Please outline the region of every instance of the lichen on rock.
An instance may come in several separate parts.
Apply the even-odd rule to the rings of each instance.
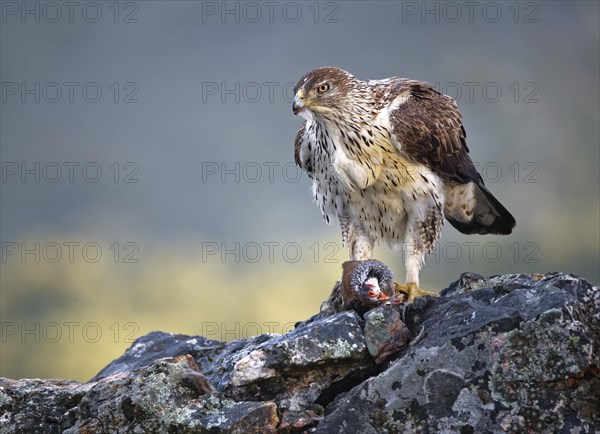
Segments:
[[[364,313],[364,318],[351,311],[318,314],[285,335],[262,335],[230,342],[220,342],[200,337],[153,332],[138,339],[124,355],[107,366],[87,384],[64,380],[0,379],[0,433],[44,432],[51,433],[113,433],[134,432],[220,433],[299,433],[303,432],[338,433],[481,433],[600,433],[600,289],[575,276],[558,273],[485,277],[467,272],[442,292],[440,297],[425,297],[409,305],[384,305]]]

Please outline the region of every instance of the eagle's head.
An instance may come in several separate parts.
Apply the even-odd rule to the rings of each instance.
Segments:
[[[348,107],[350,95],[357,85],[358,81],[353,75],[339,68],[333,67],[321,67],[313,70],[305,74],[298,82],[294,88],[294,96],[292,108],[295,115],[299,115],[309,120],[312,115],[325,118],[329,117],[333,114],[338,113]]]

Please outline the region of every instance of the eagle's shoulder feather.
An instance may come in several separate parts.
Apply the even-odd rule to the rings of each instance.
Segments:
[[[438,92],[432,85],[421,81],[402,79],[396,79],[393,92],[394,99],[401,98],[401,103],[392,105],[389,113],[390,123],[400,151],[413,161],[424,164],[444,178],[460,183],[467,183],[473,181],[479,184],[483,182],[468,154],[469,150],[466,143],[466,134],[462,122],[462,117],[457,107],[455,100]]]
[[[297,133],[295,138],[294,149],[294,155],[295,163],[302,169],[306,171],[309,176],[311,176],[314,170],[313,157],[312,153],[310,149],[311,147],[310,143],[308,143],[310,139],[307,136],[306,121],[299,129]]]
[[[302,164],[300,158],[300,149],[302,145],[302,142],[305,131],[305,127],[304,122],[300,128],[299,128],[295,137],[294,146],[294,157],[296,165],[297,165],[302,168]]]

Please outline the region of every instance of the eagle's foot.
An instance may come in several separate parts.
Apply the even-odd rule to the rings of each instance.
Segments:
[[[429,292],[421,289],[417,284],[413,282],[408,282],[410,283],[402,284],[394,283],[394,292],[397,297],[400,292],[406,297],[406,302],[412,303],[417,298],[430,295],[433,296],[438,296],[438,293]]]

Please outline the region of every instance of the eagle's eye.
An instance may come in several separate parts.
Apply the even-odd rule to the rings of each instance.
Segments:
[[[324,84],[320,84],[317,89],[319,93],[323,93],[327,92],[330,88],[330,84],[328,83],[322,83]]]

